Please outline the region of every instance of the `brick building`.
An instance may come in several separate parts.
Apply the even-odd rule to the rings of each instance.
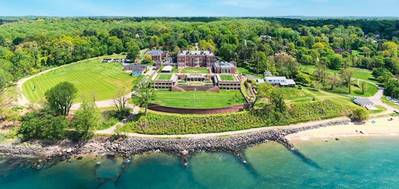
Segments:
[[[177,55],[177,59],[178,67],[212,67],[212,66],[216,61],[216,57],[212,52],[208,51],[183,51]]]
[[[151,51],[147,51],[146,54],[150,55],[153,61],[158,65],[160,65],[166,62],[169,62],[170,61],[170,57],[168,52],[167,51],[157,50],[149,50]]]

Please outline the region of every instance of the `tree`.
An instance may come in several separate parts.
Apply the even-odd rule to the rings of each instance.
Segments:
[[[351,68],[347,68],[341,71],[341,76],[344,82],[344,84],[346,84],[347,85],[349,94],[353,93],[352,92],[351,88],[352,84],[353,70]]]
[[[224,60],[229,61],[234,60],[236,56],[235,54],[236,46],[232,44],[223,44],[219,50],[219,54]]]
[[[274,90],[271,94],[271,104],[274,108],[274,111],[281,113],[282,113],[286,112],[287,108],[286,104],[285,103],[283,94],[281,92]]]
[[[319,82],[324,83],[327,77],[327,68],[324,64],[320,63],[317,66],[317,67],[314,73],[315,76]]]
[[[270,101],[270,96],[273,90],[273,86],[271,84],[267,83],[262,83],[257,86],[257,91],[255,99],[252,106],[253,108],[259,100],[263,98],[269,98]]]
[[[133,90],[132,97],[133,98],[138,102],[139,106],[144,108],[145,109],[144,114],[147,115],[147,110],[150,102],[154,96],[155,94],[154,90],[151,85],[151,81],[147,78],[143,78],[135,87]]]
[[[341,81],[339,77],[338,78],[337,74],[334,74],[329,77],[328,78],[328,83],[331,85],[330,90],[335,90],[333,89],[339,85]]]
[[[129,59],[133,61],[133,62],[136,60],[138,53],[139,55],[140,49],[139,45],[135,42],[130,42],[128,45],[127,55],[127,59]]]
[[[344,61],[341,55],[337,54],[334,54],[328,57],[329,58],[329,62],[328,66],[330,69],[339,70],[342,66]]]
[[[294,58],[290,55],[286,53],[278,53],[280,54],[276,54],[273,58],[273,61],[277,69],[276,69],[279,74],[280,75],[285,76],[289,78],[296,78],[296,76],[299,72],[299,64],[296,60],[295,58]]]
[[[68,126],[68,122],[64,116],[54,116],[46,110],[41,110],[39,111],[31,112],[22,117],[21,123],[22,123],[20,128],[17,133],[21,138],[23,140],[39,139],[40,140],[48,140],[53,141],[65,138],[65,130]]]
[[[361,91],[362,89],[362,94],[364,95],[366,93],[367,89],[368,86],[366,82],[362,82],[360,85]]]
[[[117,96],[121,96],[120,97],[114,100],[114,104],[116,108],[116,116],[118,119],[122,119],[129,115],[130,114],[130,110],[127,106],[128,102],[128,99],[121,93]]]
[[[51,111],[56,115],[60,115],[64,116],[68,115],[73,102],[73,100],[76,96],[77,90],[74,86],[74,85],[68,82],[63,82],[48,90],[45,94],[45,96],[47,101],[47,105],[50,111]]]
[[[354,121],[364,121],[368,119],[369,117],[369,112],[366,110],[362,108],[357,109],[353,110],[352,114],[351,112],[350,118]]]
[[[269,62],[268,58],[264,52],[256,52],[253,58],[254,63],[254,67],[255,67],[257,73],[264,73],[266,71],[270,71],[271,73],[275,72],[275,69],[273,64]]]
[[[391,79],[393,78],[390,79],[384,83],[385,87],[384,94],[388,96],[390,96],[394,98],[399,98],[399,80],[395,79]]]
[[[74,128],[76,132],[76,136],[75,134],[76,139],[88,139],[93,136],[93,134],[92,130],[98,126],[99,122],[99,116],[97,111],[95,105],[94,101],[84,101],[81,105],[80,109],[76,112],[73,119],[71,123],[72,128]]]
[[[296,80],[299,84],[300,83],[304,85],[308,85],[311,84],[312,81],[309,75],[302,72],[299,72],[297,75]]]

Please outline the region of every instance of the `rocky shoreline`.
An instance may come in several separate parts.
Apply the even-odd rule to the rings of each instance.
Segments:
[[[297,133],[302,131],[337,125],[348,124],[350,120],[338,120],[312,125],[294,128],[290,127],[285,128],[273,129],[244,134],[219,137],[213,137],[189,139],[166,139],[144,138],[122,137],[117,138],[107,137],[97,137],[85,143],[75,143],[68,141],[63,141],[56,144],[48,145],[36,142],[17,144],[0,144],[0,155],[8,157],[27,157],[36,158],[43,162],[49,162],[55,160],[66,160],[74,157],[79,158],[89,155],[100,156],[120,156],[128,159],[133,155],[147,152],[156,151],[176,154],[184,159],[193,153],[202,151],[211,152],[231,152],[237,154],[242,150],[250,146],[270,141],[276,141],[290,149],[294,148],[285,137],[290,134]]]

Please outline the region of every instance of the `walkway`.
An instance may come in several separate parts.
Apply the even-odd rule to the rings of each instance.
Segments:
[[[295,124],[284,126],[274,126],[258,128],[248,129],[246,130],[232,131],[217,133],[194,134],[176,135],[152,135],[133,133],[124,133],[122,134],[129,137],[148,138],[171,139],[175,139],[188,138],[193,139],[204,138],[221,137],[226,136],[239,135],[251,133],[268,131],[272,130],[281,129],[294,128],[298,128],[318,125],[323,124],[331,123],[335,123],[347,121],[350,121],[350,119],[346,117],[338,117],[340,118],[335,118],[333,119],[316,121],[303,123]],[[110,135],[114,134],[118,126],[118,124],[113,127],[106,130],[96,131],[95,134],[102,135]]]
[[[367,98],[371,101],[377,106],[379,106],[383,107],[390,113],[392,113],[396,111],[396,109],[388,105],[383,102],[382,101],[381,99],[384,95],[384,91],[383,89],[379,89],[377,93],[374,96]]]

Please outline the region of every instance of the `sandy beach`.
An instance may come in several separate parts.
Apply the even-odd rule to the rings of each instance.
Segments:
[[[338,125],[300,132],[286,136],[287,139],[293,142],[298,141],[310,140],[315,139],[327,139],[344,137],[365,136],[365,137],[370,136],[399,136],[399,117],[381,117],[379,118],[373,118],[369,120],[364,123],[351,123],[344,125]]]

